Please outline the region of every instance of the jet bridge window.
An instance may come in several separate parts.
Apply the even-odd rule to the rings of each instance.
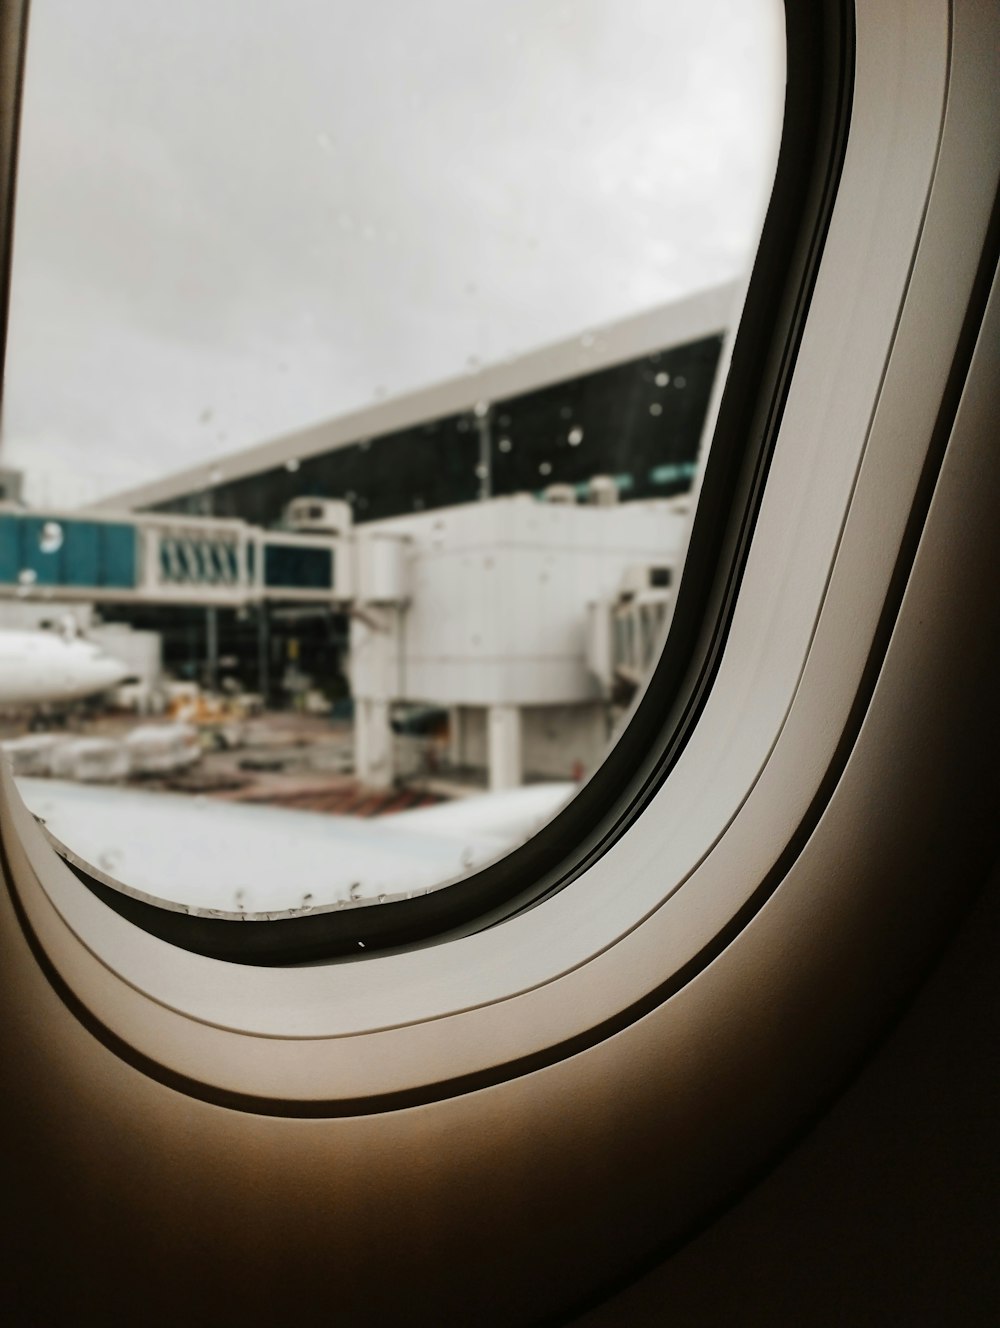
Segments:
[[[3,456],[6,491],[22,495],[0,513],[0,735],[26,801],[89,881],[199,917],[261,920],[410,898],[464,878],[529,838],[602,768],[663,649],[688,546],[695,491],[774,169],[782,104],[782,14],[777,0],[584,0],[308,5],[179,2],[161,9],[118,0],[36,0],[32,10],[23,106]]]

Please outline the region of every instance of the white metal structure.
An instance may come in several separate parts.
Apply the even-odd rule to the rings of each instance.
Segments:
[[[860,0],[821,13],[853,25],[850,131],[773,455],[719,671],[680,759],[613,841],[567,888],[490,930],[361,962],[285,969],[229,965],[169,946],[111,910],[62,865],[8,783],[3,792],[3,1121],[12,1315],[19,1323],[68,1323],[98,1312],[106,1323],[477,1323],[695,1324],[996,1322],[996,1187],[982,1182],[996,1154],[996,896],[996,749],[1000,461],[995,443],[1000,337],[994,212],[1000,157],[1000,6],[986,0]],[[903,1002],[963,915],[953,958],[909,1009]],[[830,1101],[899,1012],[903,1023],[833,1108]],[[987,879],[987,904],[969,913],[966,900]],[[789,7],[788,28],[802,34],[806,7]]]
[[[609,740],[606,704],[588,656],[588,612],[595,603],[610,606],[631,574],[655,564],[677,573],[688,520],[684,503],[660,499],[613,506],[540,502],[525,494],[372,523],[356,534],[357,605],[350,629],[351,689],[355,702],[355,771],[367,785],[388,785],[394,778],[389,708],[396,702],[420,702],[450,709],[453,762],[488,769],[491,790],[519,787],[525,775],[568,778],[598,765]]]

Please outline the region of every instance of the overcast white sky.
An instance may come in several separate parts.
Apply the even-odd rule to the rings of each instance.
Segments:
[[[1,463],[24,468],[32,502],[73,505],[516,352],[565,337],[739,274],[749,261],[773,169],[783,82],[779,0],[239,0],[32,0]]]

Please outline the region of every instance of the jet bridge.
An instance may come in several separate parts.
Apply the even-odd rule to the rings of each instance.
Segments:
[[[354,553],[350,535],[266,530],[239,520],[143,513],[70,513],[29,511],[0,504],[0,597],[238,608],[272,600],[336,605],[351,601],[354,591]]]

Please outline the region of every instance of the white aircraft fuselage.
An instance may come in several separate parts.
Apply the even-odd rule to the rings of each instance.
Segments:
[[[129,669],[92,642],[53,631],[0,630],[0,706],[55,704],[72,702],[117,686],[129,676]]]

